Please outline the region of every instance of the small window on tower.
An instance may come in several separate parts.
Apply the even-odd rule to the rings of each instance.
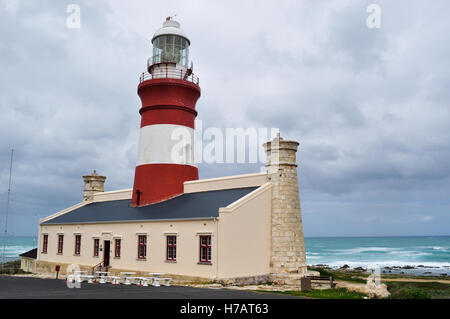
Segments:
[[[140,201],[141,193],[139,190],[136,190],[136,199],[137,197],[136,202],[137,203],[135,204],[140,205]]]

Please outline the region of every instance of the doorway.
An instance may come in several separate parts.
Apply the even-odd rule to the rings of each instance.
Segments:
[[[103,255],[104,266],[105,266],[109,267],[110,263],[110,242],[109,240],[105,240],[104,243],[104,257]]]

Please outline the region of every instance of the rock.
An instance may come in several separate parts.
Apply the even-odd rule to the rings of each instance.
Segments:
[[[432,274],[432,272],[425,272],[422,274]]]
[[[441,273],[440,276],[447,276],[447,274],[445,273]]]
[[[356,271],[359,271],[364,272],[367,270],[361,267],[358,267],[353,269]]]
[[[345,264],[341,267],[339,268],[342,269],[346,269],[350,268],[349,265]]]
[[[417,268],[424,268],[426,266],[422,265],[418,265]]]
[[[331,269],[328,265],[324,264],[316,264],[318,265],[314,265],[313,267],[318,268]]]
[[[391,270],[392,268],[387,266],[383,268],[387,269],[385,270]]]
[[[400,268],[402,269],[416,269],[414,268],[416,267],[407,265],[402,267]]]
[[[404,274],[406,273],[402,271],[402,272],[399,273]]]
[[[369,298],[389,298],[390,294],[388,290],[386,285],[378,282],[378,285],[376,281],[376,280],[373,276],[369,276],[367,280],[366,289]]]

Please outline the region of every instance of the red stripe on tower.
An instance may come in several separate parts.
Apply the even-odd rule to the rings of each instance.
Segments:
[[[188,54],[190,42],[182,31],[178,22],[167,18],[162,27],[153,35],[153,55],[148,61],[147,67],[148,71],[142,74],[138,88],[138,94],[143,105],[140,110],[141,118],[141,125],[137,160],[131,206],[143,206],[162,201],[183,193],[183,182],[198,179],[198,170],[194,161],[194,122],[197,115],[195,108],[196,103],[201,93],[197,78],[188,64],[189,58]]]

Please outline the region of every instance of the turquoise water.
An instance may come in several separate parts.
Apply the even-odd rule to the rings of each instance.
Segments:
[[[305,238],[308,265],[325,264],[332,267],[340,267],[346,264],[352,267],[369,267],[373,265],[386,266],[404,266],[408,265],[413,266],[423,265],[429,267],[443,269],[447,269],[447,274],[450,270],[450,236],[443,237],[365,237]],[[6,260],[20,259],[19,254],[27,251],[33,248],[33,240],[37,237],[8,237],[6,249]],[[0,255],[3,251],[3,238],[1,238]]]
[[[420,265],[442,269],[450,267],[450,236],[441,237],[353,237],[321,238],[305,238],[308,265],[325,264],[332,267],[340,267],[346,264],[352,267],[368,267],[374,265],[393,267],[394,266],[418,266]]]
[[[37,243],[37,237],[25,236],[18,237],[14,236],[7,237],[5,251],[5,262],[13,260],[20,259],[19,255],[32,249],[36,247]],[[0,262],[2,262],[3,254],[3,236],[0,239]],[[36,241],[33,247],[33,239]]]

